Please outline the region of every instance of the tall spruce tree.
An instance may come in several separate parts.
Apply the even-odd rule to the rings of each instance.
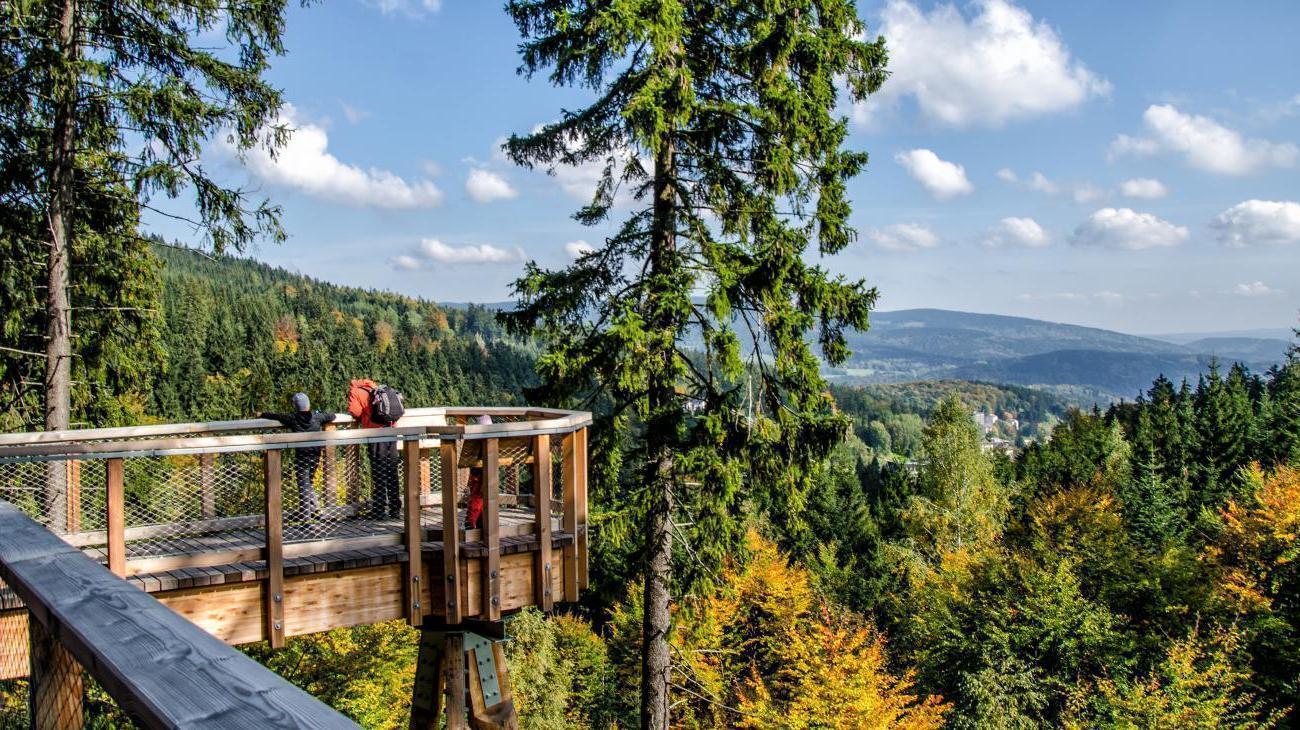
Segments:
[[[6,341],[41,344],[4,350],[6,386],[20,388],[9,397],[20,399],[25,382],[40,382],[46,429],[68,428],[72,409],[73,361],[106,343],[93,326],[74,338],[73,312],[88,306],[78,289],[97,277],[110,290],[133,292],[149,287],[148,250],[136,232],[140,213],[157,194],[173,197],[192,192],[194,220],[214,249],[241,245],[260,233],[282,238],[276,210],[264,202],[253,202],[245,191],[223,187],[208,174],[199,152],[214,135],[225,133],[236,149],[247,149],[260,141],[272,147],[284,139],[281,127],[264,137],[258,133],[275,120],[281,94],[263,79],[270,57],[281,52],[285,0],[250,0],[233,4],[214,0],[146,0],[134,4],[107,0],[60,0],[40,3],[0,0],[4,28],[0,64],[0,169],[0,227],[7,231],[6,255],[26,266],[22,280],[39,279],[41,296],[26,302],[29,317],[5,316]],[[44,352],[40,378],[23,378],[34,370],[30,359],[38,348]],[[115,303],[117,312],[147,313],[148,307],[129,301]]]
[[[843,327],[865,328],[876,291],[804,261],[810,243],[822,256],[837,253],[853,240],[845,182],[866,165],[866,154],[842,149],[848,123],[838,112],[845,97],[862,100],[886,79],[884,41],[866,42],[852,0],[779,0],[763,4],[693,0],[514,0],[506,6],[523,35],[521,72],[530,76],[546,70],[552,84],[591,88],[596,101],[506,145],[509,156],[522,166],[604,165],[592,202],[575,216],[586,224],[602,223],[627,199],[629,211],[616,233],[564,270],[546,271],[531,263],[515,286],[522,306],[506,320],[515,331],[539,335],[547,349],[538,362],[546,398],[601,398],[610,405],[601,442],[606,459],[606,489],[623,520],[622,533],[641,535],[644,570],[642,726],[663,729],[669,722],[671,576],[674,539],[689,538],[692,558],[706,565],[718,561],[737,540],[739,499],[744,487],[766,487],[780,507],[794,507],[810,467],[842,439],[849,423],[836,413],[805,334],[816,329],[825,359],[836,363],[847,356]],[[609,520],[603,534],[610,540],[620,533],[618,519]],[[616,484],[610,477],[617,465],[626,479]]]

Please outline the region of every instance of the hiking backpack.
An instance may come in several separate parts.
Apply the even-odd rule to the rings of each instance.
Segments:
[[[398,391],[387,385],[376,385],[371,391],[371,420],[381,425],[390,426],[397,422],[404,414],[403,396]]]

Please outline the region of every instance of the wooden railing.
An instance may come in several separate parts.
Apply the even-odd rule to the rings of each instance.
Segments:
[[[110,573],[6,502],[0,502],[0,577],[23,600],[28,608],[32,663],[29,722],[34,728],[81,728],[83,721],[81,670],[89,672],[136,723],[147,728],[357,728],[354,723],[243,654],[235,650]]]

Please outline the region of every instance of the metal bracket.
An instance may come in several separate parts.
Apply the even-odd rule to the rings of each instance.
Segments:
[[[495,654],[493,650],[494,640],[477,634],[466,632],[464,636],[464,647],[466,651],[472,651],[476,662],[480,687],[484,702],[484,706],[489,708],[499,704],[502,700],[500,685],[498,678]]]

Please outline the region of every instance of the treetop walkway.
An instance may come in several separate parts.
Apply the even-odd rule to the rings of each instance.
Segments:
[[[291,636],[400,618],[425,629],[415,691],[412,727],[434,726],[444,703],[449,726],[511,726],[508,678],[494,661],[500,650],[479,634],[501,636],[501,617],[528,605],[550,610],[556,601],[575,601],[587,582],[586,470],[588,413],[532,408],[412,408],[394,427],[359,429],[344,415],[324,432],[291,433],[264,419],[0,435],[0,501],[12,504],[8,519],[33,519],[59,538],[63,559],[103,565],[102,577],[117,585],[131,586],[228,645],[265,641],[278,648]],[[48,651],[37,646],[50,629],[18,582],[9,558],[0,552],[0,609],[0,679],[46,676],[37,664]],[[50,696],[48,688],[32,687],[33,723],[37,718],[37,695]],[[481,505],[481,515],[472,526],[465,521]]]

